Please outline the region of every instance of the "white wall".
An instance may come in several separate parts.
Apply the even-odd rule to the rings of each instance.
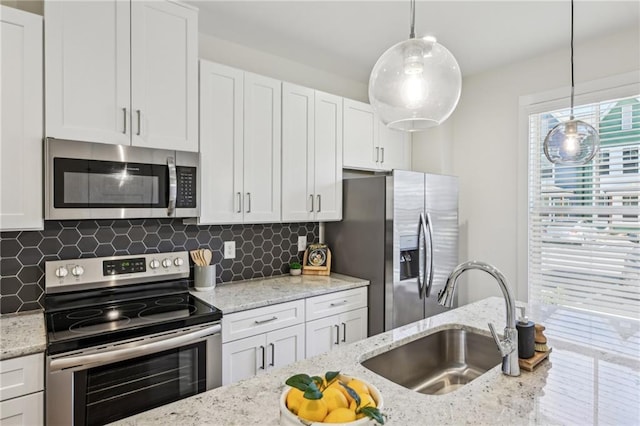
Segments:
[[[368,102],[368,84],[349,79],[302,64],[291,60],[214,37],[200,33],[199,38],[199,57],[209,60],[274,78],[341,96],[361,101]]]
[[[461,262],[468,260],[482,260],[493,264],[505,274],[520,300],[527,300],[526,270],[527,266],[527,141],[520,137],[519,116],[519,97],[565,87],[568,97],[570,84],[569,50],[565,49],[463,79],[462,95],[459,106],[450,119],[439,128],[413,135],[413,166],[415,170],[453,174],[460,177]],[[580,93],[580,83],[629,72],[640,72],[640,32],[635,29],[577,45],[575,51],[575,70],[576,92]],[[498,287],[489,277],[478,271],[471,271],[459,288],[461,304],[500,293]]]

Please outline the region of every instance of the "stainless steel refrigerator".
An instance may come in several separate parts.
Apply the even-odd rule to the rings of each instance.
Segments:
[[[325,224],[325,240],[332,251],[332,271],[367,279],[370,283],[368,295],[369,314],[368,319],[369,336],[437,314],[447,310],[437,304],[437,294],[444,286],[448,276],[458,263],[458,177],[397,170],[390,175],[361,177],[345,179],[343,183],[343,221]]]

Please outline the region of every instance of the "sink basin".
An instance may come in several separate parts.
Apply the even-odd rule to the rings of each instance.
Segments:
[[[385,352],[362,362],[364,367],[400,385],[417,392],[432,395],[442,395],[453,391],[465,385],[502,362],[502,358],[492,337],[461,329],[450,328],[439,331]]]

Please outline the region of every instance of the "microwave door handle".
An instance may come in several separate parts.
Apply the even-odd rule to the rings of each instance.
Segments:
[[[167,216],[174,216],[175,212],[176,205],[177,191],[177,177],[175,161],[173,157],[167,157],[167,163],[169,174],[169,197],[167,211]]]
[[[433,229],[431,217],[427,211],[426,216],[426,222],[428,230],[429,239],[428,240],[429,244],[428,246],[428,250],[425,250],[425,256],[429,256],[429,269],[428,278],[426,287],[426,291],[424,294],[425,298],[430,296],[431,291],[433,283],[434,274],[433,267]],[[426,259],[425,257],[425,268],[426,266]]]

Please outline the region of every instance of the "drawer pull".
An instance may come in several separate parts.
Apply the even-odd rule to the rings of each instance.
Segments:
[[[265,347],[261,345],[260,348],[262,352],[262,363],[261,367],[258,368],[264,370],[265,370],[266,367],[265,362],[266,355],[266,351]]]
[[[275,344],[273,343],[268,344],[271,346],[271,363],[268,365],[272,366],[275,366]]]
[[[334,302],[330,304],[331,307],[338,306],[340,306],[348,303],[348,301],[346,300],[345,300],[338,302]]]
[[[273,317],[268,319],[262,320],[254,320],[255,324],[262,324],[270,322],[278,319],[278,317],[277,316],[273,316]]]
[[[340,341],[340,329],[339,325],[336,324],[334,327],[336,328],[336,339],[335,344],[338,345],[339,345]]]

